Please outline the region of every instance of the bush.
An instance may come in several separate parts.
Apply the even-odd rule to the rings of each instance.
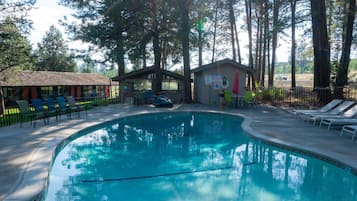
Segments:
[[[283,98],[283,94],[284,94],[282,89],[270,88],[266,89],[264,89],[259,91],[257,97],[265,101],[270,101],[274,99],[279,99]]]
[[[244,96],[244,100],[246,103],[250,103],[255,102],[256,98],[256,93],[251,91],[247,91],[249,92],[246,92]]]

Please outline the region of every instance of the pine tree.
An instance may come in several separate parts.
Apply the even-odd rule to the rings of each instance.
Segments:
[[[45,35],[40,43],[38,43],[38,48],[37,52],[38,56],[38,62],[35,70],[47,71],[70,72],[76,71],[76,64],[74,59],[74,55],[68,53],[68,48],[65,42],[61,32],[53,26],[51,26],[48,31]]]

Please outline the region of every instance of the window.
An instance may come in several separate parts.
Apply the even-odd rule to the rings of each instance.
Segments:
[[[40,87],[40,97],[43,98],[49,97],[53,97],[53,88],[51,87]]]
[[[152,85],[151,80],[137,80],[136,82],[135,80],[134,87],[134,91],[150,90],[152,89]]]
[[[86,97],[90,97],[92,92],[92,86],[83,86],[83,96]]]
[[[179,85],[177,81],[175,80],[165,80],[167,81],[163,81],[162,84],[162,90],[173,91],[178,91],[179,87]]]
[[[66,96],[70,96],[71,92],[71,87],[69,86],[63,86],[63,94],[61,95]]]

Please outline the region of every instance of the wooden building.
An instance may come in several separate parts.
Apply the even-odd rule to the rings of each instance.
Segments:
[[[108,78],[101,74],[87,73],[60,72],[44,71],[21,71],[19,72],[14,72],[7,74],[5,78],[0,78],[0,86],[3,92],[5,104],[9,106],[14,105],[16,100],[22,99],[29,100],[32,98],[40,98],[62,96],[73,96],[78,99],[80,98],[99,97],[109,97],[111,82]]]
[[[180,74],[174,72],[156,68],[154,67],[147,67],[142,69],[131,72],[119,77],[112,78],[113,81],[118,81],[121,86],[121,96],[123,101],[128,103],[133,102],[137,102],[136,99],[145,99],[146,92],[150,91],[154,95],[164,95],[170,98],[174,103],[182,102],[184,98],[184,76]],[[158,80],[162,80],[159,87],[157,85]],[[158,77],[161,76],[161,79]]]
[[[224,59],[213,63],[207,64],[197,68],[190,70],[194,75],[194,101],[205,104],[210,104],[219,105],[219,93],[223,90],[227,91],[232,92],[233,90],[235,75],[237,75],[237,83],[239,93],[235,94],[232,93],[233,96],[241,96],[245,94],[246,88],[246,82],[247,74],[254,72],[248,66],[241,64],[229,59]]]

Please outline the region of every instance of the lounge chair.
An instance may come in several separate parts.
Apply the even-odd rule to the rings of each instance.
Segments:
[[[355,118],[329,118],[327,119],[322,119],[320,123],[320,127],[323,127],[321,126],[326,125],[329,131],[331,127],[336,126],[340,126],[357,124],[357,119]]]
[[[30,106],[28,102],[29,101],[23,100],[17,100],[16,102],[19,108],[21,117],[20,122],[20,127],[22,127],[22,125],[25,120],[25,119],[29,119],[32,126],[36,127],[36,123],[37,119],[43,118],[44,120],[44,124],[46,124],[45,120],[45,116],[43,112],[37,111],[36,110],[36,109],[33,111]]]
[[[37,114],[37,118],[43,118],[44,120],[44,124],[47,124],[49,122],[48,118],[49,118],[51,114],[50,111],[45,110],[44,107],[44,106],[41,99],[40,99],[34,98],[36,99],[31,99],[31,103],[32,105],[35,109],[35,113]]]
[[[349,124],[357,124],[357,119],[352,118],[355,117],[357,114],[357,104],[356,104],[340,115],[331,115],[326,118],[322,118],[320,122],[320,127],[323,127],[321,126],[326,125],[328,129],[328,130],[333,126],[341,126]]]
[[[342,127],[340,134],[341,137],[345,132],[353,134],[352,135],[352,140],[354,141],[355,136],[357,132],[357,125],[346,125]]]
[[[47,110],[45,111],[48,116],[53,115],[56,117],[56,122],[58,122],[58,109],[56,107],[55,102],[53,98],[47,97],[48,98],[44,98],[45,102],[47,106]]]
[[[65,98],[61,96],[57,96],[59,97],[56,97],[56,100],[58,104],[57,113],[58,111],[59,121],[61,121],[61,115],[63,114],[67,114],[67,118],[68,120],[71,116],[71,112],[69,108],[68,106],[67,108],[67,104]]]
[[[70,110],[77,112],[78,116],[79,117],[80,117],[80,113],[81,111],[85,111],[86,112],[86,116],[87,114],[88,116],[87,111],[84,105],[77,104],[73,96],[66,96],[66,98],[70,107]]]
[[[36,116],[36,115],[31,109],[29,105],[28,101],[24,100],[17,100],[16,102],[19,108],[20,112],[20,127],[22,127],[22,125],[26,118],[27,119],[31,120],[30,121],[31,126],[33,124],[35,128],[36,126],[36,121],[34,121]]]
[[[322,113],[327,112],[331,110],[343,102],[341,99],[335,99],[329,102],[329,103],[318,109],[297,109],[290,111],[293,113],[297,115],[303,114],[307,115],[306,114],[318,113]]]
[[[304,116],[303,119],[308,122],[311,121],[313,121],[313,125],[317,124],[316,123],[321,121],[321,119],[326,118],[343,118],[352,117],[351,113],[354,113],[354,110],[356,109],[348,110],[345,112],[347,113],[343,113],[343,112],[350,107],[356,103],[352,101],[345,101],[332,110],[328,112],[323,113],[319,113],[309,114]],[[342,113],[344,114],[340,115]]]

